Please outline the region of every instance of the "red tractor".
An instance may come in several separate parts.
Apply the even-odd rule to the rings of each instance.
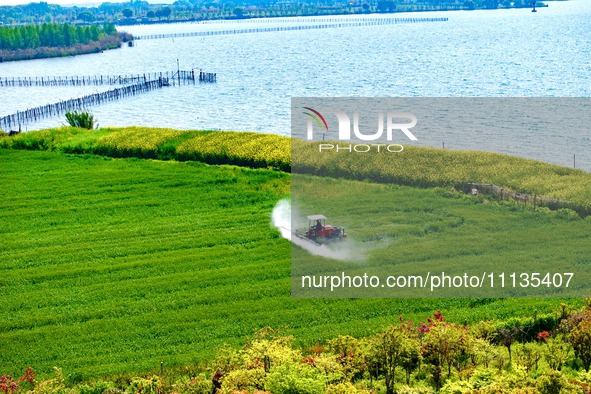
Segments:
[[[296,230],[296,235],[301,238],[320,244],[330,241],[342,239],[347,237],[344,227],[337,227],[326,224],[326,217],[323,215],[308,215],[309,224],[307,230],[303,232]]]

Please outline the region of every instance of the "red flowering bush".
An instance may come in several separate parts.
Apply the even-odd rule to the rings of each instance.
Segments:
[[[550,336],[549,332],[547,331],[542,331],[538,333],[536,339],[539,341],[543,342],[547,342]]]
[[[34,385],[35,381],[35,374],[32,368],[29,366],[25,371],[23,375],[17,381],[9,375],[0,376],[0,394],[14,394],[19,391],[26,391],[26,389],[32,389]],[[25,385],[21,384],[25,382]]]
[[[9,375],[2,375],[4,376],[0,376],[0,393],[10,394],[14,394],[15,393],[19,390],[19,386],[17,382]]]

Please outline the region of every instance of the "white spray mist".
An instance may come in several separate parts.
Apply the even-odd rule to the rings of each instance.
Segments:
[[[358,261],[363,260],[363,256],[359,252],[355,253],[350,247],[350,244],[346,240],[338,242],[338,248],[332,249],[330,245],[317,245],[304,239],[294,236],[295,228],[292,228],[292,208],[289,200],[283,199],[278,202],[272,212],[272,225],[276,227],[281,233],[284,238],[289,240],[294,244],[314,255],[320,256],[332,259],[344,261]],[[300,224],[294,224],[294,227],[300,227]]]

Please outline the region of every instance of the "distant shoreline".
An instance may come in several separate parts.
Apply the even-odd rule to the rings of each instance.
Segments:
[[[122,43],[130,40],[131,36],[124,33],[120,33],[115,36],[108,36],[103,38],[98,41],[94,41],[84,45],[78,44],[66,47],[41,47],[34,49],[22,49],[10,51],[8,50],[0,50],[0,63],[6,62],[50,58],[73,56],[86,54],[99,53],[105,50],[121,48]]]
[[[429,9],[399,10],[380,12],[358,12],[324,13],[320,12],[310,13],[304,13],[297,15],[288,14],[259,16],[257,15],[245,15],[240,17],[234,16],[228,16],[221,18],[197,18],[175,19],[160,19],[156,20],[148,18],[132,18],[121,20],[114,22],[116,26],[150,25],[157,24],[192,23],[199,22],[222,21],[235,21],[265,19],[290,18],[311,17],[328,17],[358,15],[389,15],[403,13],[441,12],[454,11],[500,10],[511,9],[531,9],[532,6],[492,8],[476,8],[472,9],[462,6],[449,6],[437,9],[431,8]],[[535,8],[546,8],[549,6],[544,3],[538,3]],[[553,1],[568,1],[566,0],[550,0]]]

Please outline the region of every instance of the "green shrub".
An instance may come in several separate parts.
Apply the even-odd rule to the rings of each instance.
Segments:
[[[561,372],[555,370],[549,369],[542,375],[538,378],[537,382],[536,387],[541,394],[573,394],[581,392],[575,388],[575,386],[569,383],[567,379],[563,376]]]
[[[435,392],[431,387],[421,386],[416,386],[412,387],[405,385],[403,385],[397,389],[397,394],[434,394]]]
[[[569,340],[573,347],[576,356],[581,360],[586,371],[588,372],[591,364],[591,319],[587,318],[578,323],[578,325],[569,333]]]
[[[519,366],[525,369],[525,372],[528,376],[535,366],[536,370],[538,368],[538,364],[542,357],[541,348],[537,344],[533,343],[518,343],[514,348],[514,353],[513,362]]]
[[[307,359],[306,362],[311,362],[315,368],[319,369],[325,375],[328,384],[334,384],[345,381],[349,381],[355,379],[355,376],[350,374],[350,371],[346,369],[336,355],[332,354],[321,354],[321,355],[312,357]],[[363,357],[356,357],[356,362],[363,363]]]
[[[581,218],[578,213],[574,210],[569,208],[559,208],[556,212],[556,216],[564,219],[571,220],[578,220]]]
[[[137,377],[133,379],[128,387],[127,392],[131,393],[140,394],[163,394],[164,390],[162,380],[157,376],[145,378]]]
[[[364,355],[362,350],[361,341],[353,337],[347,335],[343,335],[328,341],[327,346],[331,353],[335,356],[336,360],[342,367],[342,372],[348,380],[353,380],[356,376],[360,376],[365,371]]]
[[[249,393],[256,389],[260,389],[264,387],[265,379],[265,372],[263,368],[256,368],[254,369],[240,369],[232,371],[224,375],[222,382],[222,388],[219,393],[222,394],[230,394],[239,391],[247,390]]]
[[[201,376],[199,376],[184,382],[178,383],[173,386],[174,391],[180,394],[211,394],[213,387],[212,381],[210,379],[206,379]]]
[[[512,394],[539,394],[539,393],[535,387],[526,386],[525,387],[521,387],[508,391]]]
[[[472,387],[476,389],[485,389],[493,385],[495,381],[495,377],[498,375],[498,371],[493,369],[485,368],[476,368],[473,373],[469,380]]]
[[[103,394],[107,389],[111,388],[112,384],[103,381],[99,381],[92,385],[93,386],[87,385],[83,385],[78,387],[79,394]]]
[[[268,366],[272,368],[278,366],[298,362],[302,360],[302,356],[301,352],[293,347],[293,337],[276,337],[271,339],[261,338],[254,340],[243,350],[241,354],[244,366],[248,368],[264,367],[265,359],[268,359]]]
[[[361,389],[349,382],[341,383],[329,385],[326,390],[326,394],[369,394],[372,392],[367,389]]]
[[[32,390],[28,392],[31,394],[62,394],[67,392],[64,378],[62,372],[61,368],[54,367],[55,378],[42,381],[35,386]]]
[[[445,394],[464,394],[472,390],[473,386],[469,382],[465,381],[447,381],[442,387],[438,393]]]
[[[326,378],[318,369],[314,368],[307,364],[285,364],[274,369],[267,375],[265,389],[273,393],[290,394],[324,394],[326,387]]]
[[[95,128],[95,125],[96,121],[93,115],[86,111],[82,112],[74,111],[69,111],[65,114],[67,122],[70,126],[74,127],[87,129],[91,130]]]
[[[102,393],[105,394],[126,394],[125,391],[120,389],[116,387],[109,387]],[[206,394],[205,392],[204,394]]]
[[[410,374],[418,364],[420,357],[418,350],[419,344],[409,334],[409,332],[404,325],[398,326],[390,326],[383,332],[374,339],[370,353],[370,357],[381,367],[385,381],[386,391],[389,394],[395,393],[396,373],[397,368],[404,369],[407,371],[407,385],[410,378]]]
[[[451,375],[452,367],[454,367],[460,371],[460,364],[467,350],[467,344],[470,338],[470,333],[465,330],[460,326],[438,322],[438,324],[431,326],[424,336],[423,341],[422,353],[424,362],[431,367],[432,375],[433,380],[437,389],[441,387],[444,371],[446,371],[448,379]]]
[[[570,360],[570,347],[563,339],[562,335],[548,339],[544,348],[544,358],[550,367],[550,368],[555,370],[560,371],[565,364]]]

